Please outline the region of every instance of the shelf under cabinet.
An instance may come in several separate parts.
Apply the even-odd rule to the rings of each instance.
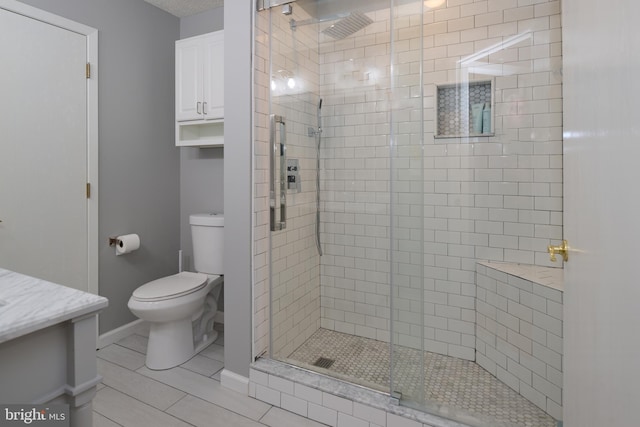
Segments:
[[[197,122],[176,122],[176,146],[220,147],[224,146],[224,120],[217,121]]]

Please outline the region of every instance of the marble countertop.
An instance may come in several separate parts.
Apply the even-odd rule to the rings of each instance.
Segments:
[[[564,272],[562,268],[556,268],[540,266],[502,262],[478,262],[478,264],[515,276],[522,278],[529,281],[561,291],[564,289]]]
[[[10,340],[83,315],[95,312],[107,307],[108,302],[106,298],[14,272],[0,268],[0,343]]]

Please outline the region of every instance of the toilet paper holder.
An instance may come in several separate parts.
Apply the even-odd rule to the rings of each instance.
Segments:
[[[111,247],[115,247],[115,251],[116,255],[123,255],[138,250],[140,247],[140,239],[139,235],[135,234],[125,234],[113,237],[109,237],[109,244]]]

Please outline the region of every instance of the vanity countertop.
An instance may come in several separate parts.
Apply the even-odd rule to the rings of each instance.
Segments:
[[[108,302],[106,298],[14,272],[0,268],[0,343],[13,339],[86,314],[92,313],[107,307]]]

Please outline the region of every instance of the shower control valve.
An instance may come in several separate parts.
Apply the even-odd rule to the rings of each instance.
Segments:
[[[301,192],[301,185],[299,171],[299,159],[287,159],[287,189],[292,190],[296,192]]]

